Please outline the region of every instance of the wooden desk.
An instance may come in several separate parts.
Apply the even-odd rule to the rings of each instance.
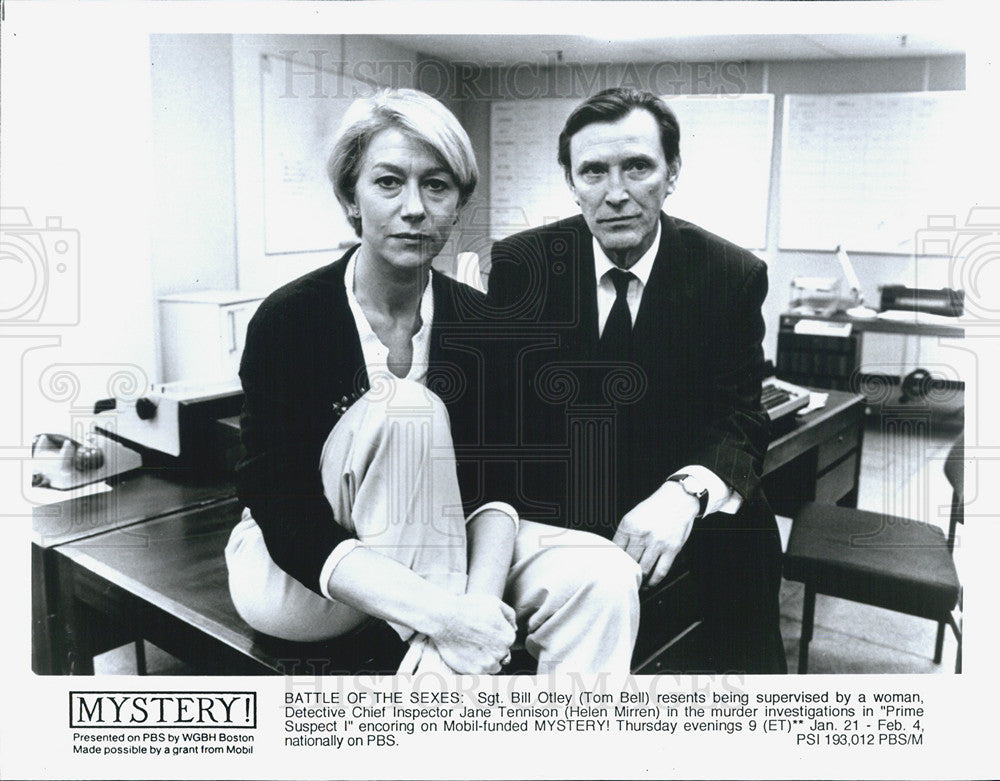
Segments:
[[[164,517],[59,548],[59,573],[66,624],[64,628],[72,673],[93,673],[92,648],[96,637],[125,623],[133,634],[141,636],[207,674],[342,674],[393,669],[403,653],[402,643],[385,624],[385,634],[376,629],[374,644],[371,634],[323,643],[290,643],[257,633],[240,619],[229,595],[224,549],[243,508],[235,499]],[[394,637],[399,653],[390,647]]]
[[[340,660],[353,659],[379,670],[372,648],[352,645],[352,640],[313,645],[285,643],[257,634],[239,619],[229,597],[223,551],[240,509],[235,499],[161,517],[55,547],[65,660],[63,670],[76,673],[92,673],[92,654],[96,641],[106,632],[144,637],[205,673],[321,673],[350,672]],[[863,397],[832,391],[828,406],[798,421],[794,429],[773,441],[765,463],[766,479],[778,493],[779,506],[829,495],[844,503],[855,502],[863,419]],[[641,632],[633,661],[637,674],[697,668],[684,657],[685,641],[691,639],[700,621],[690,576],[681,572],[661,586],[642,594],[642,625],[657,630]]]
[[[947,318],[955,322],[926,322],[908,321],[877,318],[862,319],[850,317],[844,313],[839,312],[829,316],[782,314],[780,324],[792,326],[800,320],[815,320],[836,323],[851,323],[854,330],[862,332],[882,333],[917,336],[934,336],[948,338],[964,338],[965,330],[960,318]]]
[[[166,468],[144,468],[111,480],[113,491],[33,508],[31,553],[32,583],[32,669],[39,675],[65,672],[66,651],[62,644],[61,619],[58,615],[59,591],[54,551],[59,546],[93,537],[186,509],[209,505],[233,496],[235,492],[229,479],[195,480],[186,471]],[[107,643],[119,638],[108,637]]]
[[[764,490],[772,507],[779,515],[793,516],[802,503],[810,501],[828,502],[853,507],[857,505],[865,409],[864,396],[830,389],[826,406],[799,419],[791,430],[773,439],[766,454],[763,471]]]
[[[314,644],[285,642],[257,633],[239,618],[229,596],[224,550],[242,508],[233,500],[171,515],[58,548],[58,579],[61,585],[65,670],[74,674],[93,674],[93,654],[104,636],[143,637],[206,674],[350,674],[363,669],[374,672],[393,672],[404,650],[385,646],[398,638],[377,636],[382,646],[373,645],[370,638],[349,638]],[[684,572],[642,596],[645,625],[656,626],[676,639],[698,624],[697,601],[688,591],[690,577]],[[648,633],[637,641],[635,658],[639,666],[663,650],[662,636]]]

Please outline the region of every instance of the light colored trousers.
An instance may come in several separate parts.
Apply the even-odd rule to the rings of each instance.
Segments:
[[[326,495],[337,522],[368,547],[402,563],[421,576],[457,594],[465,591],[467,540],[447,411],[440,399],[419,383],[395,379],[377,383],[339,419],[323,448],[320,466]],[[538,661],[538,672],[628,673],[638,626],[641,571],[637,563],[611,542],[592,533],[521,520],[503,598],[516,612],[519,638]],[[369,616],[346,604],[320,596],[286,574],[271,560],[256,522],[246,510],[226,548],[230,590],[236,609],[246,622],[260,632],[291,640],[310,641],[337,637],[360,626]],[[404,641],[423,642],[409,627],[392,624]]]

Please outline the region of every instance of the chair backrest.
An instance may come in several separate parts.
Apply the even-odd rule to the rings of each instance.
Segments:
[[[478,253],[472,252],[461,252],[457,254],[456,263],[456,273],[455,278],[459,281],[464,283],[485,294],[487,292],[483,280]]]
[[[944,470],[945,475],[953,489],[949,532],[947,542],[949,551],[953,551],[957,523],[964,523],[964,432],[952,446],[945,461]]]

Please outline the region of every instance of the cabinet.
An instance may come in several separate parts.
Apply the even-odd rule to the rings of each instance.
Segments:
[[[780,321],[777,357],[777,376],[781,379],[792,383],[826,389],[851,390],[852,379],[860,367],[861,357],[861,336],[853,330],[848,336],[831,336],[795,333],[796,318],[784,314]]]
[[[181,380],[230,380],[236,378],[245,341],[247,326],[264,296],[233,290],[206,290],[166,295],[159,298],[160,312],[163,382]]]
[[[927,370],[933,378],[934,402],[939,408],[948,409],[961,404],[961,393],[966,382],[975,380],[977,369],[973,354],[964,344],[964,325],[959,318],[937,318],[931,321],[888,319],[854,320],[841,313],[825,318],[783,314],[780,319],[777,358],[777,377],[794,383],[821,388],[846,390],[863,389],[871,405],[883,403],[899,392],[893,388],[918,367]],[[802,320],[817,320],[838,324],[851,323],[851,335],[843,338],[794,333],[795,325]]]

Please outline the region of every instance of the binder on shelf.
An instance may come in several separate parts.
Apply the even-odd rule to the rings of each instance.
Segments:
[[[777,377],[791,383],[827,389],[850,390],[853,376],[860,367],[861,353],[859,335],[851,330],[850,324],[821,324],[837,326],[830,330],[814,328],[810,325],[803,329],[797,327],[802,321],[794,322],[794,318],[782,319],[778,337],[777,362]]]

